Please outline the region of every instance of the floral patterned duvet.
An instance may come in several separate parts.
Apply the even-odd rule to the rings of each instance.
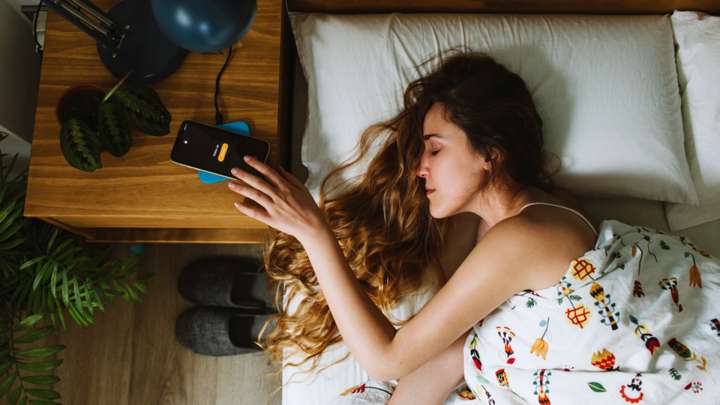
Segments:
[[[467,385],[480,403],[498,404],[653,404],[720,403],[720,260],[709,255],[686,238],[667,234],[648,228],[628,225],[615,220],[606,220],[601,225],[595,247],[571,262],[567,272],[555,286],[536,291],[528,290],[513,296],[475,326],[466,339],[464,373]]]

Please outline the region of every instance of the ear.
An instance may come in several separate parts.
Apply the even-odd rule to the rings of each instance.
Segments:
[[[504,162],[505,157],[503,153],[499,149],[494,147],[489,147],[489,153],[485,156],[483,164],[483,168],[488,171],[492,170],[491,159],[495,161],[495,168],[501,167]]]

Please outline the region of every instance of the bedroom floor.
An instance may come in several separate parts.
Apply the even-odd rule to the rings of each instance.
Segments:
[[[106,312],[96,312],[96,322],[85,329],[69,321],[67,331],[48,342],[65,344],[66,348],[58,358],[65,360],[58,370],[59,383],[54,388],[61,394],[63,403],[76,405],[167,404],[181,405],[230,404],[277,405],[281,403],[281,378],[278,366],[271,365],[267,356],[262,353],[218,358],[198,355],[176,342],[174,334],[175,317],[194,304],[184,299],[176,290],[177,275],[186,264],[200,256],[211,254],[229,254],[261,256],[261,245],[146,244],[140,264],[142,269],[157,272],[148,282],[148,290],[139,303],[132,303],[119,299],[106,306]],[[115,257],[124,257],[129,254],[129,245],[117,244],[113,250]]]

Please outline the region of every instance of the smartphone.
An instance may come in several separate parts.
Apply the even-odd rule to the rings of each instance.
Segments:
[[[269,152],[269,144],[259,139],[192,121],[186,120],[181,124],[171,154],[171,162],[194,169],[207,172],[233,180],[237,179],[231,172],[232,168],[237,167],[252,174],[264,179],[263,175],[243,161],[244,155],[250,155],[262,162],[266,162]]]

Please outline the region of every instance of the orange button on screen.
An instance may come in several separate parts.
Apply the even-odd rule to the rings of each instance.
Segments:
[[[220,154],[219,152],[218,159],[221,162],[223,162],[227,153],[228,145],[227,143],[223,143],[221,147]]]

